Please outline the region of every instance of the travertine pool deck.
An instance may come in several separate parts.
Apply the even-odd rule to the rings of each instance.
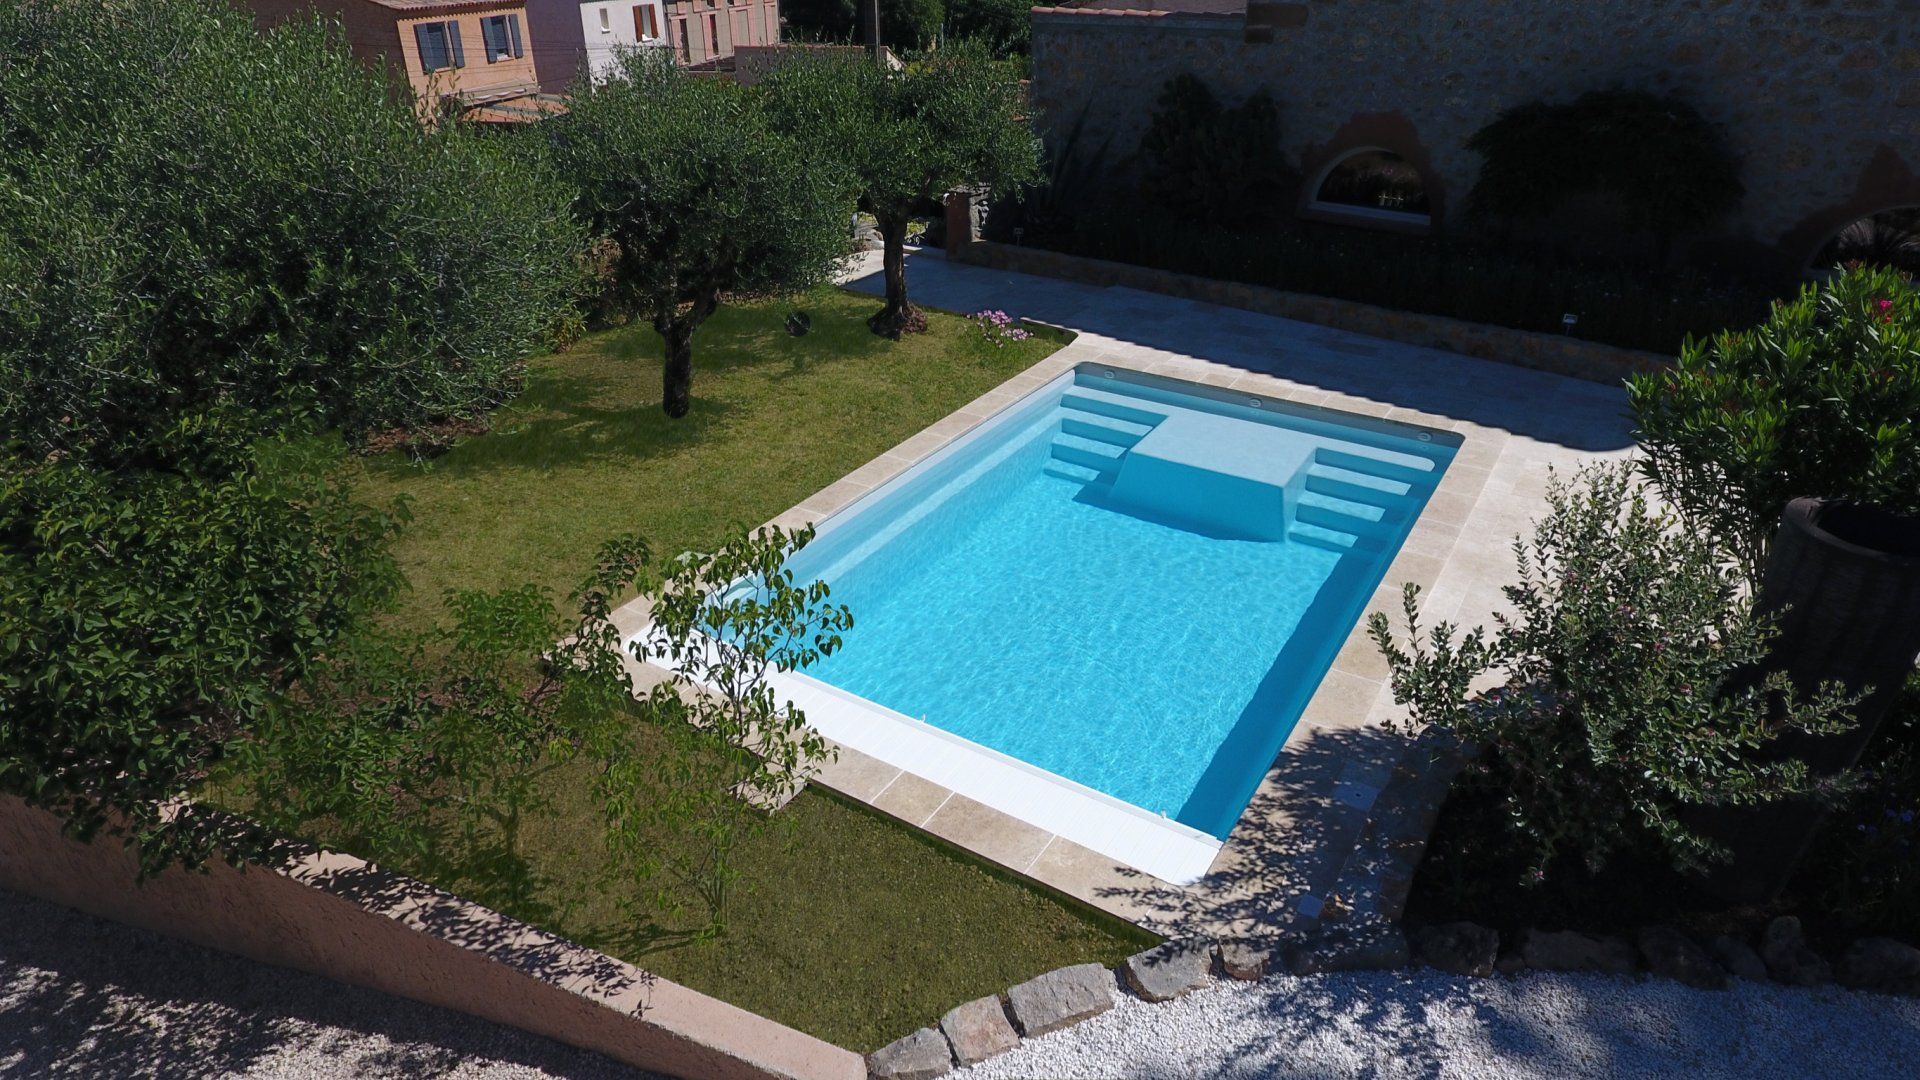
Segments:
[[[910,256],[908,279],[914,301],[962,313],[991,308],[1071,329],[1074,342],[773,519],[788,528],[822,521],[1032,391],[1081,363],[1096,363],[1458,432],[1463,444],[1368,605],[1399,623],[1403,582],[1421,586],[1423,623],[1483,624],[1506,602],[1500,591],[1513,574],[1512,542],[1541,510],[1550,467],[1567,472],[1596,459],[1625,457],[1631,448],[1624,393],[1618,388],[1238,310],[1121,288],[1103,288],[958,264],[929,253]],[[1366,634],[1362,617],[1207,875],[1184,887],[1169,884],[852,748],[842,747],[816,781],[1070,896],[1159,932],[1261,938],[1318,919],[1366,824],[1369,811],[1407,745],[1380,725],[1395,716],[1384,664]],[[880,292],[879,255],[869,254],[846,279],[850,288]],[[623,609],[622,626],[643,616]]]

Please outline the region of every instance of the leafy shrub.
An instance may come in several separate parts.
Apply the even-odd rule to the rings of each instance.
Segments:
[[[1863,756],[1859,789],[1830,818],[1812,846],[1795,885],[1819,910],[1830,912],[1864,931],[1911,940],[1920,934],[1920,672],[1915,673]]]
[[[1140,184],[1145,200],[1187,220],[1221,223],[1269,220],[1285,208],[1298,178],[1282,151],[1278,104],[1262,90],[1232,108],[1223,107],[1203,82],[1189,73],[1170,80],[1161,92],[1138,149]]]
[[[1708,539],[1650,507],[1625,466],[1598,466],[1582,472],[1571,485],[1555,477],[1531,543],[1515,543],[1519,582],[1504,589],[1514,614],[1462,635],[1443,622],[1424,637],[1417,616],[1418,588],[1405,591],[1407,644],[1397,643],[1384,614],[1371,616],[1368,631],[1389,663],[1394,699],[1409,708],[1409,728],[1437,728],[1484,749],[1466,782],[1500,802],[1511,848],[1526,853],[1530,880],[1541,880],[1565,862],[1592,873],[1620,850],[1658,847],[1679,867],[1698,867],[1718,855],[1717,847],[1682,823],[1681,812],[1688,806],[1749,805],[1807,793],[1817,785],[1801,761],[1760,762],[1749,755],[1786,729],[1826,734],[1846,727],[1845,702],[1825,693],[1813,701],[1798,701],[1783,675],[1753,683],[1747,672],[1764,656],[1770,636]],[[1473,690],[1490,676],[1499,684],[1481,696]]]
[[[1688,337],[1763,318],[1772,292],[1762,287],[1710,281],[1693,274],[1656,275],[1626,267],[1584,264],[1575,261],[1338,226],[1303,223],[1284,229],[1249,229],[1220,224],[1206,229],[1161,219],[1136,208],[1121,207],[1080,215],[1066,235],[1042,232],[1029,241],[1074,254],[1538,332],[1562,333],[1562,314],[1577,314],[1574,336],[1615,345],[1672,354]]]
[[[315,23],[258,33],[248,12],[213,0],[134,0],[106,5],[29,3],[0,5],[0,12],[0,268],[0,432],[68,452],[144,442],[182,411],[224,402],[309,415],[354,433],[479,415],[517,390],[522,358],[544,346],[575,300],[580,235],[567,216],[565,188],[496,142],[454,123],[423,131],[410,100]]]
[[[1737,207],[1744,196],[1737,160],[1711,124],[1685,102],[1637,91],[1616,89],[1590,92],[1566,104],[1529,103],[1508,111],[1470,138],[1468,147],[1484,157],[1480,175],[1467,200],[1469,212],[1488,218],[1540,219],[1582,193],[1610,196],[1624,213],[1625,225],[1649,231],[1664,245],[1676,236],[1702,231]]]
[[[1028,53],[1031,42],[1032,18],[1030,0],[949,0],[946,6],[946,27],[950,36],[959,39],[971,39],[982,43],[998,57],[1023,57]]]
[[[1762,324],[1688,342],[1674,368],[1634,378],[1629,389],[1647,474],[1689,524],[1718,538],[1757,580],[1786,502],[1802,496],[1835,497],[1873,503],[1897,512],[1920,512],[1920,290],[1891,269],[1855,268],[1822,285],[1807,285],[1794,300],[1777,304]]]
[[[867,39],[865,22],[866,0],[790,0],[779,8],[784,30],[789,39],[833,43],[865,43]],[[942,0],[880,0],[880,25],[883,44],[897,51],[919,50],[932,45],[939,36],[945,12]]]
[[[663,581],[654,579],[650,546],[637,536],[603,544],[592,573],[572,598],[578,615],[564,620],[544,590],[524,588],[450,595],[453,622],[423,637],[371,628],[325,659],[255,727],[239,752],[238,782],[229,786],[255,817],[284,832],[310,834],[395,863],[446,886],[473,886],[524,904],[532,898],[520,827],[547,807],[543,776],[570,761],[586,764],[595,806],[602,809],[605,862],[654,888],[655,910],[629,912],[637,920],[677,914],[688,895],[701,903],[695,935],[720,931],[729,890],[739,876],[730,855],[741,842],[778,823],[743,800],[743,793],[782,803],[806,780],[827,746],[766,684],[769,673],[802,668],[835,650],[850,618],[820,582],[796,583],[782,567],[813,535],[770,529],[735,535],[716,552],[678,559]],[[614,600],[637,587],[656,597],[641,651],[670,676],[637,701],[625,640],[610,618]],[[748,579],[757,585],[716,593],[714,584]]]
[[[385,549],[395,520],[355,504],[332,475],[339,459],[319,445],[221,439],[217,420],[197,417],[180,422],[179,440],[191,447],[190,467],[106,472],[80,458],[0,459],[0,789],[61,814],[82,837],[106,828],[127,833],[149,871],[173,861],[196,864],[241,838],[223,835],[197,805],[170,817],[163,808],[213,770],[272,713],[279,696],[400,583]]]

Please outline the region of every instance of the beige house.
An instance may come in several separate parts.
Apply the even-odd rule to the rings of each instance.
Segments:
[[[408,81],[426,114],[459,112],[474,119],[505,122],[540,118],[555,105],[540,94],[525,6],[523,0],[242,0],[262,27],[317,13],[340,23],[355,54],[368,62],[381,64]]]
[[[667,4],[668,42],[679,62],[689,67],[728,68],[737,48],[774,45],[780,41],[780,22],[778,0],[670,0]]]

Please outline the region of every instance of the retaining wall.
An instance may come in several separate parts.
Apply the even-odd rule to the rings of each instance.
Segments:
[[[861,1056],[569,942],[432,887],[339,853],[309,851],[279,870],[212,865],[204,874],[172,869],[140,885],[134,860],[115,837],[84,844],[62,834],[58,817],[0,795],[0,887],[220,950],[471,1014],[583,1047],[644,1069],[695,1080],[860,1080],[867,1074]]]

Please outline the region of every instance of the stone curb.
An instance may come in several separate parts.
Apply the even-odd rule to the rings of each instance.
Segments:
[[[1630,978],[1658,977],[1705,990],[1726,990],[1737,980],[1810,988],[1834,983],[1858,991],[1920,997],[1920,948],[1886,937],[1856,938],[1837,960],[1824,959],[1805,942],[1797,916],[1781,916],[1771,920],[1757,937],[1757,947],[1723,934],[1705,943],[1671,926],[1654,924],[1627,935],[1524,929],[1504,940],[1496,930],[1466,921],[1425,927],[1410,935],[1415,961],[1441,971],[1478,977],[1515,976],[1528,971],[1600,973]]]

